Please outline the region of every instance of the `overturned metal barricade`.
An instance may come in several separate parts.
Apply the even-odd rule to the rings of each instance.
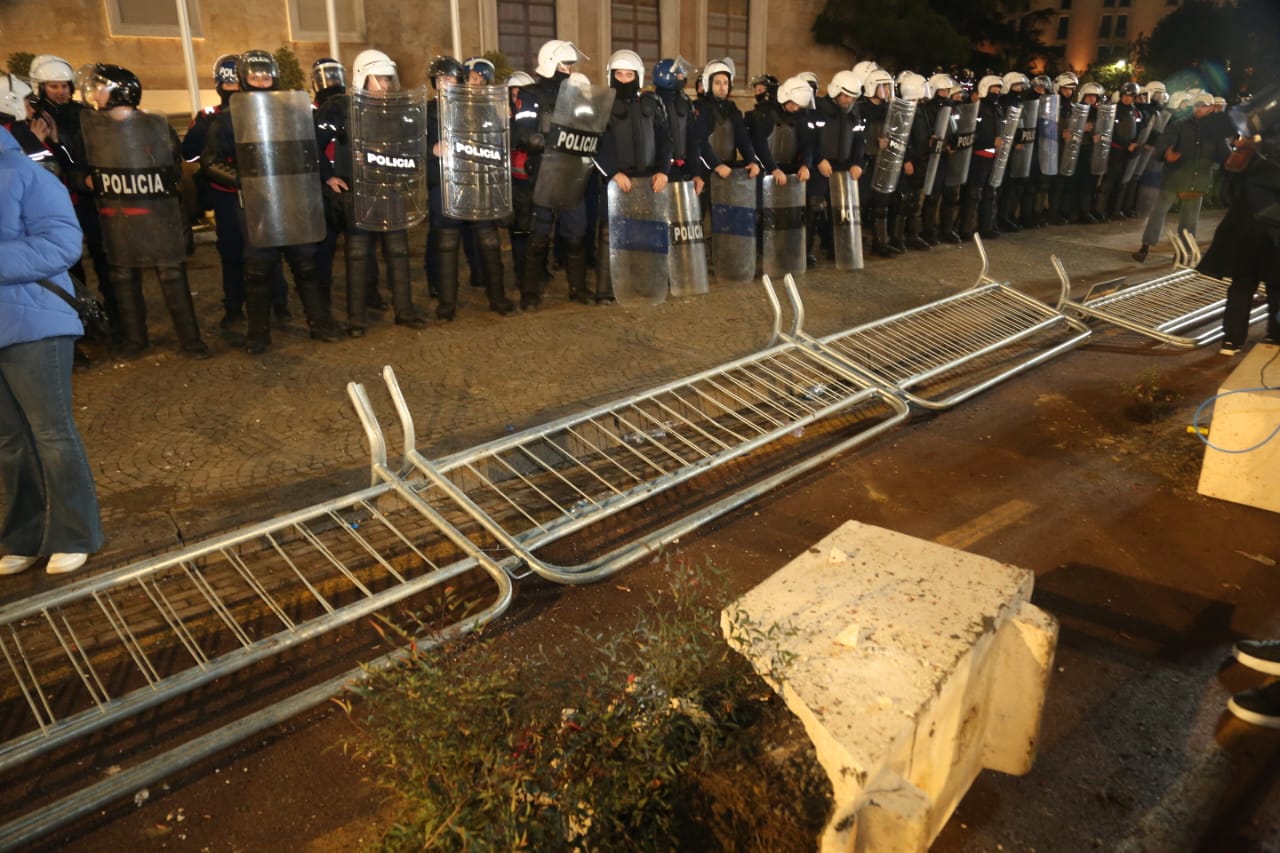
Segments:
[[[771,280],[763,279],[775,312],[776,335],[821,350],[876,385],[896,393],[914,405],[933,410],[949,408],[989,388],[1086,342],[1091,332],[1082,322],[989,277],[988,259],[982,242],[975,234],[974,241],[981,259],[981,271],[974,286],[953,296],[821,338],[814,338],[803,331],[804,307],[792,276],[784,278],[784,287],[792,309],[793,324],[785,334],[781,330],[781,309]]]
[[[4,796],[18,799],[4,810],[23,816],[0,827],[0,849],[18,848],[56,828],[328,699],[363,676],[357,660],[334,659],[326,668],[308,666],[285,686],[286,698],[275,695],[230,724],[200,733],[201,719],[187,721],[191,734],[176,747],[161,753],[132,744],[110,753],[109,762],[125,769],[51,803],[48,794],[84,784],[78,773],[43,783],[24,770],[39,756],[56,777],[63,763],[73,766],[88,753],[99,764],[114,732],[120,741],[136,739],[144,713],[156,729],[187,726],[172,721],[192,712],[171,704],[201,688],[240,691],[245,706],[253,706],[264,665],[292,671],[298,654],[310,664],[321,636],[414,603],[416,596],[439,595],[442,584],[463,584],[472,592],[492,582],[492,601],[448,617],[421,644],[467,631],[502,614],[513,598],[510,576],[386,467],[385,442],[362,389],[355,385],[349,390],[370,439],[374,487],[95,577],[0,609],[0,692],[4,738],[0,748],[0,777],[7,780]]]
[[[1199,248],[1193,236],[1185,231],[1180,235],[1170,229],[1168,233],[1175,255],[1174,265],[1170,272],[1129,285],[1125,277],[1092,285],[1082,300],[1071,300],[1072,283],[1063,265],[1056,255],[1050,258],[1061,283],[1059,307],[1085,318],[1096,319],[1175,347],[1194,348],[1214,343],[1223,337],[1221,319],[1225,309],[1229,281],[1200,273],[1196,269],[1200,259]],[[1250,323],[1265,319],[1267,309],[1262,305],[1252,309]]]

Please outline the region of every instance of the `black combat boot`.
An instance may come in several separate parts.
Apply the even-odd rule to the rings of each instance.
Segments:
[[[437,274],[438,303],[436,311],[437,320],[449,322],[455,318],[457,309],[459,265],[459,253],[462,233],[456,228],[436,228],[438,233]]]
[[[290,257],[290,265],[299,297],[312,339],[328,342],[336,342],[345,337],[332,316],[330,303],[326,298],[317,276],[317,266],[314,252],[298,252]]]
[[[413,302],[408,241],[408,231],[394,231],[386,233],[384,240],[387,262],[387,273],[395,315],[395,324],[417,329],[426,327],[425,313]]]
[[[514,303],[505,296],[504,272],[501,254],[501,247],[498,232],[495,226],[487,225],[479,229],[475,235],[476,247],[484,281],[484,286],[490,310],[502,316],[511,315],[515,309]]]
[[[522,310],[536,310],[541,302],[546,283],[546,268],[550,245],[549,236],[535,233],[529,239],[525,254],[525,263],[520,284],[521,297],[520,306]]]
[[[369,267],[371,262],[373,236],[370,232],[351,230],[345,233],[345,258],[347,293],[347,332],[350,337],[362,337],[366,330],[366,310],[369,290],[367,284]]]
[[[201,359],[210,357],[211,353],[200,332],[184,266],[180,265],[172,267],[160,267],[158,273],[163,297],[171,317],[181,350],[185,354],[194,358]]]
[[[272,287],[276,273],[276,267],[270,259],[246,258],[244,266],[244,279],[245,307],[247,322],[245,341],[246,352],[252,355],[265,353],[271,344]]]
[[[146,322],[146,308],[141,283],[141,269],[111,266],[109,275],[115,300],[120,344],[120,354],[126,358],[132,358],[142,354],[149,346]]]
[[[566,239],[565,262],[565,270],[569,285],[569,291],[570,299],[574,301],[589,304],[593,299],[592,293],[588,290],[587,279],[587,260],[585,239]],[[604,298],[597,294],[594,298],[595,302],[613,301],[612,290]]]

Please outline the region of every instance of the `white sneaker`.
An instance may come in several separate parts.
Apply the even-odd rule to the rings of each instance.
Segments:
[[[56,553],[50,557],[46,569],[47,573],[52,575],[72,572],[83,566],[88,558],[88,554],[82,553]]]
[[[38,556],[7,555],[0,559],[0,576],[17,574],[22,572],[29,568],[39,560]]]

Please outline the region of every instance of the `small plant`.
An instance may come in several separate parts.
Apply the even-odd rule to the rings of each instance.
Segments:
[[[280,80],[279,89],[284,90],[307,90],[307,78],[294,51],[288,45],[282,45],[273,54],[280,72]]]
[[[7,68],[8,72],[16,76],[26,78],[29,74],[31,65],[34,59],[34,54],[20,51],[9,54],[7,61]]]
[[[389,849],[490,850],[646,850],[671,848],[674,823],[689,824],[688,805],[700,799],[693,789],[717,751],[731,746],[734,763],[760,761],[745,754],[761,746],[737,735],[772,697],[742,657],[732,654],[718,633],[718,602],[727,586],[712,567],[667,566],[668,587],[651,595],[632,623],[604,635],[583,632],[554,658],[545,651],[514,655],[502,636],[477,634],[431,649],[412,649],[404,665],[372,676],[358,691],[362,701],[344,706],[362,731],[349,745],[374,767],[378,782],[397,793],[404,806],[399,821],[383,840]]]
[[[1141,374],[1134,382],[1125,385],[1123,391],[1133,400],[1127,411],[1134,420],[1141,423],[1155,423],[1171,412],[1181,396],[1177,391],[1163,386],[1161,376],[1154,370],[1148,370]]]

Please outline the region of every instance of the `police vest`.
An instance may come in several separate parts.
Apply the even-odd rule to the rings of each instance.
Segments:
[[[819,156],[814,159],[825,159],[835,168],[847,168],[852,154],[854,120],[850,113],[845,112],[830,96],[823,96],[817,100],[816,111],[814,116]]]
[[[675,161],[683,161],[688,160],[687,139],[690,117],[692,113],[692,105],[688,97],[682,92],[661,95],[666,110],[673,144],[672,156]]]
[[[617,169],[631,176],[652,173],[656,167],[655,121],[660,105],[656,97],[650,93],[641,93],[637,99],[628,101],[615,100],[612,111],[610,132],[613,136],[616,144]]]
[[[780,106],[774,110],[773,118],[773,128],[768,137],[770,154],[779,168],[794,164],[797,156],[797,130],[794,123]]]

